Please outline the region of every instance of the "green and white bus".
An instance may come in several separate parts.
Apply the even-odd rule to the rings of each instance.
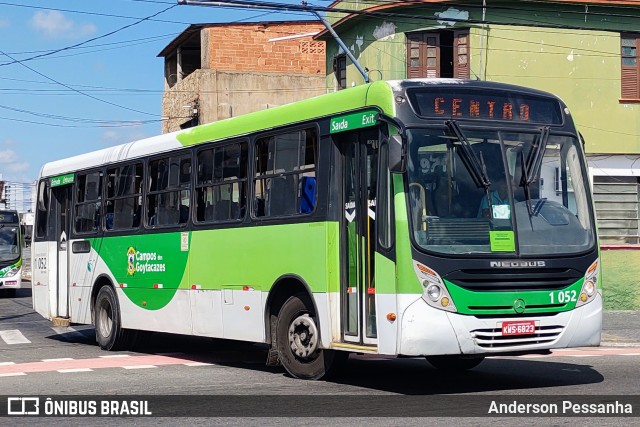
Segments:
[[[293,377],[320,379],[351,352],[424,357],[433,365],[445,369],[470,369],[491,355],[544,353],[553,348],[600,345],[602,300],[599,290],[599,256],[591,195],[582,143],[567,107],[556,97],[540,91],[496,83],[442,79],[422,79],[371,83],[307,100],[45,164],[39,180],[33,248],[33,306],[43,317],[95,325],[98,344],[107,351],[131,345],[142,330],[269,343],[268,364],[281,363]]]
[[[22,266],[23,262],[22,255],[22,246],[23,239],[19,216],[17,210],[0,210],[0,293],[10,297],[15,296],[17,289],[21,288],[22,280]]]

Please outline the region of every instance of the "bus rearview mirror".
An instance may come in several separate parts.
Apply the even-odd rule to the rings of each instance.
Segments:
[[[406,145],[404,140],[401,135],[396,134],[389,137],[388,160],[388,166],[390,171],[394,173],[404,173],[406,166]]]

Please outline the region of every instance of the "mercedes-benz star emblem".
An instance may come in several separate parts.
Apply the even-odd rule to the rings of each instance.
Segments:
[[[520,298],[516,300],[515,299],[513,306],[514,311],[519,314],[523,313],[525,311],[526,305],[524,300]]]

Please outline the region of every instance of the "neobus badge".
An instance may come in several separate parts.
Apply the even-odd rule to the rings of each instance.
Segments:
[[[545,261],[490,261],[490,267],[497,268],[519,268],[540,267],[545,267],[546,265]]]

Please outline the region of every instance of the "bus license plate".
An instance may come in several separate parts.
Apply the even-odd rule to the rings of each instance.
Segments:
[[[530,335],[535,334],[536,326],[534,321],[520,321],[516,322],[502,322],[502,336],[523,335]]]

